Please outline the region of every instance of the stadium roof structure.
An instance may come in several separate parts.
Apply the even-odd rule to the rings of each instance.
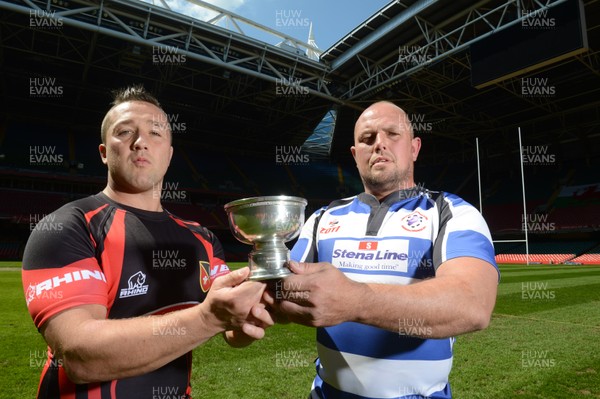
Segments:
[[[501,159],[518,151],[517,131],[520,126],[527,144],[550,145],[563,157],[597,158],[600,152],[600,4],[595,0],[529,1],[513,0],[454,1],[403,0],[392,1],[322,54],[321,59],[332,68],[331,74],[346,85],[341,99],[365,106],[377,100],[388,100],[400,105],[412,114],[413,122],[427,146],[418,159],[422,163],[447,163],[450,159],[459,162],[475,157],[475,138],[479,136],[485,159],[497,159],[500,168],[505,167]],[[544,40],[544,34],[562,28],[555,19],[557,12],[564,12],[564,6],[579,8],[583,15],[581,31],[585,33],[580,47],[566,54],[558,54],[536,63],[528,59],[528,54],[554,48],[558,43]],[[491,59],[500,64],[516,59],[512,72],[477,87],[473,82],[475,46],[483,47],[490,46]],[[349,159],[350,133],[357,115],[355,111],[342,108],[338,116],[332,151],[336,157]],[[534,32],[532,43],[519,43],[514,36],[517,30]],[[494,65],[489,62],[475,67],[493,69]],[[496,40],[512,36],[512,44]]]
[[[205,149],[256,154],[275,153],[275,145],[302,145],[338,98],[330,92],[325,78],[329,69],[322,63],[308,57],[305,53],[317,51],[311,45],[281,34],[279,46],[265,43],[240,32],[218,26],[218,19],[206,22],[137,0],[64,0],[58,1],[12,0],[0,2],[2,13],[0,20],[1,81],[3,105],[2,117],[6,119],[58,124],[76,131],[97,131],[110,100],[110,90],[134,83],[142,83],[158,97],[170,118],[185,125],[185,133],[174,136],[181,143],[198,145]],[[226,10],[211,6],[222,15]]]
[[[503,157],[517,150],[516,129],[521,126],[527,144],[552,144],[556,152],[582,157],[597,157],[600,151],[600,8],[597,0],[393,0],[316,59],[307,55],[319,53],[308,43],[282,36],[280,47],[249,37],[239,25],[245,23],[263,28],[225,10],[215,8],[219,16],[212,21],[201,21],[138,0],[0,0],[0,83],[3,106],[0,119],[57,124],[78,132],[97,131],[109,102],[108,90],[139,81],[155,92],[173,119],[185,122],[185,131],[175,137],[180,143],[202,149],[272,156],[279,145],[302,145],[322,123],[324,117],[335,109],[335,133],[325,132],[325,137],[334,137],[329,156],[341,162],[348,160],[354,120],[362,108],[377,100],[392,100],[405,108],[421,126],[418,130],[427,148],[420,157],[420,163],[434,163],[464,160],[475,155],[475,136],[480,138],[485,158]],[[580,49],[479,85],[473,84],[474,48],[520,24],[553,19],[547,12],[572,3],[583,6],[587,42]],[[213,24],[223,18],[231,20],[234,31]],[[536,86],[532,96],[522,91],[525,83]],[[552,31],[556,26],[530,26],[541,31]],[[527,49],[512,54],[511,59],[526,55]],[[328,151],[322,140],[316,144],[320,151]]]

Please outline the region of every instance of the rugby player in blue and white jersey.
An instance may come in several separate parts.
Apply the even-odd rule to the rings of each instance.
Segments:
[[[265,299],[294,322],[317,327],[318,360],[310,398],[452,398],[448,377],[452,366],[454,336],[483,329],[488,326],[495,303],[499,275],[489,230],[480,213],[467,202],[453,194],[431,191],[415,186],[413,170],[421,145],[420,139],[414,136],[408,116],[402,109],[389,102],[378,102],[367,108],[357,120],[351,150],[364,185],[364,192],[352,197],[338,200],[314,213],[307,221],[293,250],[289,267],[295,274],[283,280],[277,293],[265,292]]]

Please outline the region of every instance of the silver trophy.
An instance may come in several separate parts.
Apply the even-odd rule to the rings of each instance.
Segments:
[[[284,263],[289,260],[290,252],[285,243],[292,240],[298,236],[305,219],[304,211],[308,201],[300,197],[282,196],[264,196],[260,197],[245,198],[228,203],[224,207],[227,214],[230,228],[234,236],[243,243],[253,245],[253,249],[249,254],[249,264],[251,272],[250,280],[265,280],[283,278],[291,273]]]

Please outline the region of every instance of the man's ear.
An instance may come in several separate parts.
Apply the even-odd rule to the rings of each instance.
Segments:
[[[414,162],[416,161],[421,147],[421,139],[418,137],[416,137],[412,139],[411,145],[411,149],[413,161]]]
[[[99,150],[100,156],[103,163],[103,164],[107,164],[106,153],[106,145],[104,144],[100,144],[98,148]]]

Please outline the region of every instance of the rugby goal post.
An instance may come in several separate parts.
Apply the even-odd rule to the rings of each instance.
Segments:
[[[504,240],[492,240],[493,243],[508,242],[525,242],[526,256],[526,263],[528,267],[530,265],[529,258],[528,233],[527,213],[526,206],[526,193],[524,179],[523,152],[521,133],[521,128],[518,126],[519,155],[519,159],[521,174],[522,197],[523,205],[523,222],[522,224],[524,232],[524,239]],[[481,174],[480,165],[479,142],[477,137],[476,140],[476,146],[477,168],[478,179],[479,199],[479,209],[481,214],[483,215],[482,199]]]

